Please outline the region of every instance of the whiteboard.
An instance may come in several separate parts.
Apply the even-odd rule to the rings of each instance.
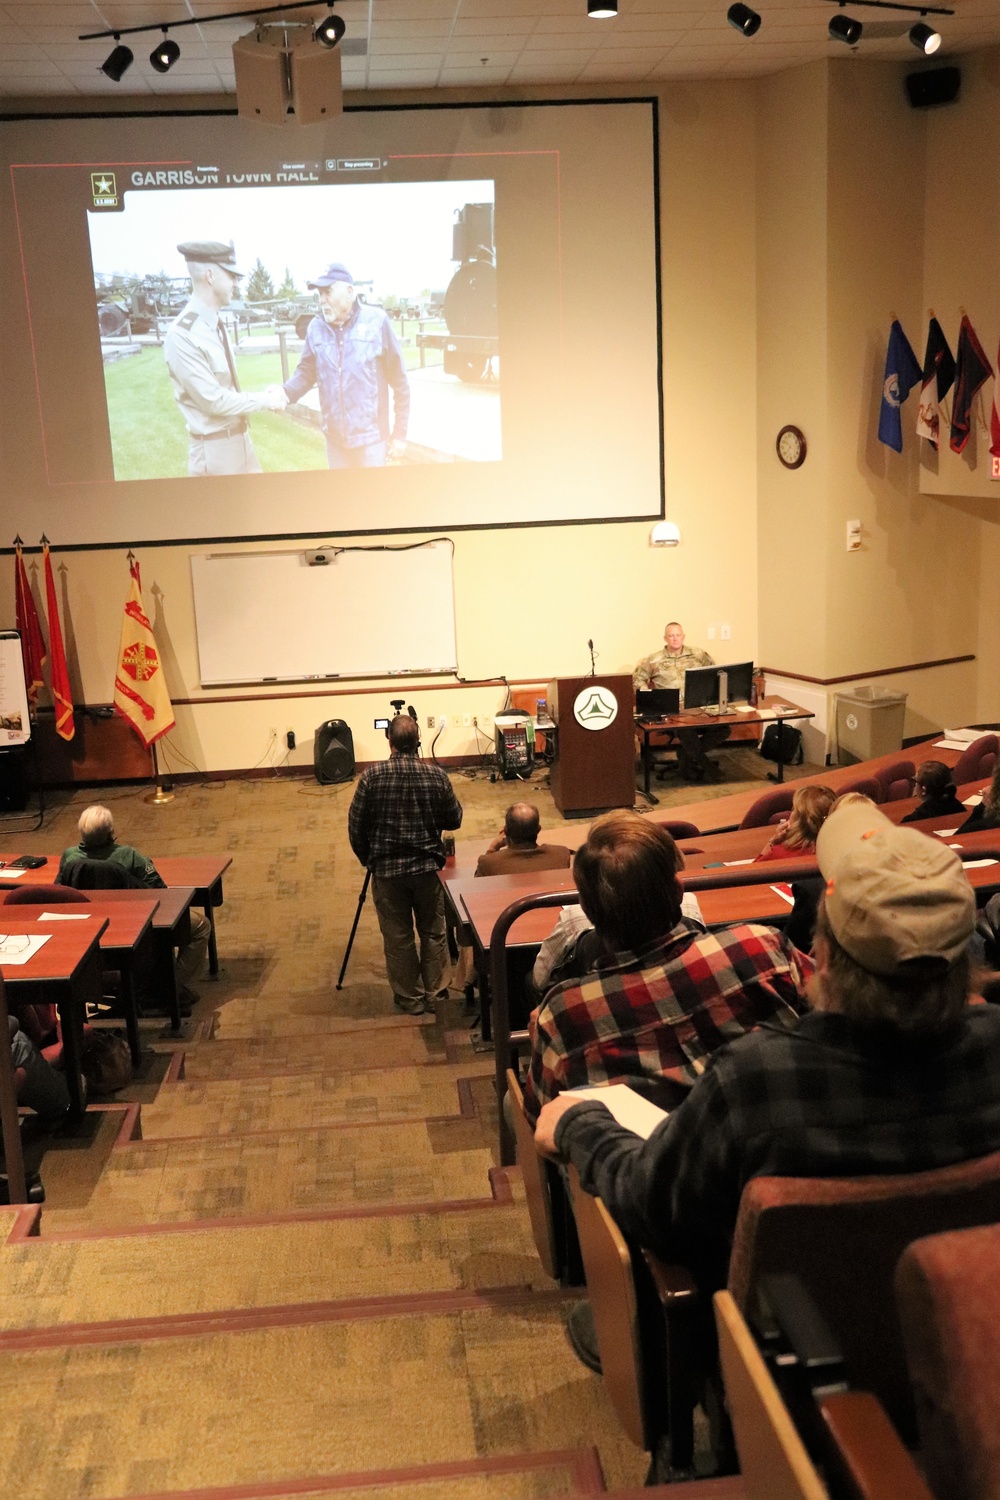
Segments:
[[[203,686],[386,675],[401,672],[457,672],[452,542],[441,540],[406,548],[286,550],[192,555],[191,563],[201,682]],[[310,565],[320,550],[330,559],[325,565]]]
[[[17,631],[0,630],[0,749],[23,745],[32,737],[20,635]]]

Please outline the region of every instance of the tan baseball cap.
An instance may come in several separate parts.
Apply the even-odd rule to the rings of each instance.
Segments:
[[[835,809],[822,826],[817,839],[817,862],[826,881],[825,910],[835,938],[851,957],[865,969],[883,976],[892,976],[913,960],[938,958],[950,963],[959,957],[974,929],[975,899],[958,856],[935,837],[892,824],[876,807],[849,803]]]

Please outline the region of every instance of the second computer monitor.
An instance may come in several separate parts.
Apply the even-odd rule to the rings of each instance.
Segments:
[[[726,671],[728,679],[728,702],[732,704],[745,704],[750,702],[752,692],[754,667],[751,661],[721,666],[715,670],[719,672]]]
[[[753,663],[751,661],[689,670],[685,673],[684,690],[684,709],[702,709],[717,705],[720,701],[719,686],[719,673],[725,671],[728,680],[727,703],[748,703],[751,697],[753,676]]]

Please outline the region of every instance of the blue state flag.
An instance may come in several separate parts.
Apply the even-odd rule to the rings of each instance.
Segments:
[[[898,452],[902,451],[901,407],[913,386],[922,380],[922,370],[898,320],[894,320],[891,326],[887,351],[882,391],[878,430],[878,437],[881,442]]]

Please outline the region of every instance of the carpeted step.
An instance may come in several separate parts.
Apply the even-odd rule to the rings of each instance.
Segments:
[[[0,1405],[17,1416],[17,1439],[0,1448],[0,1493],[42,1500],[172,1492],[203,1487],[277,1484],[313,1475],[365,1477],[373,1494],[414,1466],[477,1460],[536,1451],[586,1448],[597,1439],[608,1488],[640,1483],[646,1460],[616,1428],[601,1381],[579,1365],[563,1332],[566,1304],[557,1295],[527,1294],[512,1299],[492,1294],[454,1299],[450,1311],[369,1315],[335,1314],[320,1320],[282,1316],[243,1330],[236,1319],[188,1328],[125,1325],[80,1337],[72,1330],[37,1331],[33,1339],[0,1334]]]
[[[404,1026],[337,1033],[276,1036],[226,1040],[213,1039],[188,1050],[185,1055],[186,1080],[260,1077],[299,1072],[340,1072],[352,1069],[411,1066],[448,1060],[444,1042],[434,1026],[411,1024]]]
[[[194,1314],[222,1310],[491,1288],[553,1288],[538,1262],[526,1213],[518,1205],[497,1203],[480,1208],[426,1213],[329,1218],[63,1239],[48,1239],[49,1210],[42,1211],[42,1237],[0,1246],[0,1330]],[[0,1233],[15,1222],[0,1220]]]
[[[114,1150],[99,1181],[91,1189],[84,1205],[65,1208],[51,1195],[46,1204],[45,1223],[49,1230],[222,1219],[324,1209],[365,1210],[385,1204],[420,1205],[492,1198],[488,1172],[493,1164],[492,1152],[483,1145],[480,1122],[458,1118],[410,1124],[306,1128],[233,1138],[138,1141]]]
[[[476,1064],[446,1064],[282,1076],[263,1079],[183,1082],[163,1086],[154,1102],[142,1108],[142,1136],[147,1140],[167,1137],[229,1135],[309,1125],[356,1123],[473,1114],[472,1067],[492,1082],[493,1066],[490,1059],[478,1059]]]

